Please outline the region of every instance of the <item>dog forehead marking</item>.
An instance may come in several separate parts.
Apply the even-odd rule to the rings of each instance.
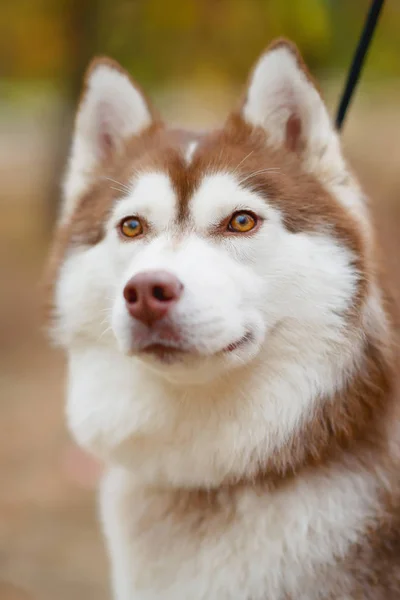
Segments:
[[[205,227],[214,224],[228,216],[235,211],[240,210],[252,210],[257,213],[263,215],[267,209],[267,204],[259,195],[251,190],[240,185],[240,180],[236,177],[234,172],[228,171],[211,174],[206,172],[202,178],[190,201],[189,208],[194,221],[199,227]]]
[[[198,142],[196,141],[191,141],[188,145],[185,152],[185,160],[188,165],[190,165],[192,161],[195,152],[198,146]]]
[[[149,171],[133,175],[129,184],[130,192],[125,196],[116,204],[114,213],[115,217],[123,218],[124,216],[135,215],[142,216],[146,218],[159,228],[165,227],[165,225],[173,220],[177,209],[177,197],[170,178],[167,173],[160,171]]]

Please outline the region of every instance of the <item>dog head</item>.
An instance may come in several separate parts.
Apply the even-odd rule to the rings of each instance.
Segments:
[[[347,170],[337,137],[320,95],[295,48],[287,42],[277,42],[263,54],[253,70],[243,102],[219,130],[201,134],[168,129],[139,88],[118,65],[107,59],[94,61],[86,77],[86,83],[77,114],[74,138],[64,189],[65,196],[56,243],[55,338],[70,351],[71,398],[86,396],[74,404],[80,415],[72,429],[80,430],[82,404],[94,413],[103,406],[110,422],[117,411],[123,423],[117,440],[127,440],[135,427],[128,424],[139,386],[144,407],[157,382],[166,398],[196,390],[189,412],[204,410],[204,397],[218,389],[219,397],[231,398],[225,408],[213,407],[221,422],[241,404],[241,409],[254,414],[273,445],[279,445],[307,414],[315,398],[335,392],[352,369],[365,332],[365,317],[373,293],[367,282],[369,228],[363,196]],[[186,410],[182,405],[172,420],[174,429]],[[113,403],[118,394],[125,397],[120,413]],[[209,429],[218,435],[219,425],[213,422]],[[93,392],[93,381],[98,381],[99,390]],[[257,438],[250,425],[248,436]]]

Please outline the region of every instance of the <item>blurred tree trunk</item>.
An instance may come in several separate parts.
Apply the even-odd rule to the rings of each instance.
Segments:
[[[61,17],[64,21],[67,44],[67,57],[66,72],[60,76],[63,81],[63,101],[60,107],[58,122],[56,126],[53,160],[47,200],[46,198],[47,231],[51,230],[57,217],[61,198],[61,182],[67,160],[73,127],[74,113],[81,89],[83,75],[90,60],[98,49],[98,35],[102,0],[72,0],[61,4],[63,13]]]

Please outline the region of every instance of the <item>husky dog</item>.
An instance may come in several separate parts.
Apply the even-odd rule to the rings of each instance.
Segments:
[[[68,353],[67,413],[69,426],[79,444],[107,464],[100,491],[102,522],[111,562],[114,596],[117,600],[391,600],[400,598],[400,516],[398,414],[394,390],[395,375],[394,328],[381,278],[366,198],[348,168],[323,101],[295,46],[281,39],[270,46],[254,67],[242,102],[219,129],[202,134],[167,128],[138,86],[118,64],[108,59],[97,59],[90,65],[77,114],[74,137],[64,187],[64,200],[50,262],[55,339]]]

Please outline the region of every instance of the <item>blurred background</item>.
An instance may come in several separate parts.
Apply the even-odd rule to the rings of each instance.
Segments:
[[[321,84],[329,107],[334,115],[370,0],[13,0],[1,4],[0,15],[0,482],[0,600],[104,600],[109,597],[108,568],[97,523],[93,473],[71,449],[63,418],[64,357],[48,346],[41,321],[39,283],[60,196],[59,186],[69,143],[74,110],[84,69],[93,54],[107,54],[120,61],[153,97],[156,105],[173,123],[201,128],[215,124],[235,103],[252,64],[273,37],[284,35],[295,40]],[[343,132],[344,149],[372,200],[372,205],[389,272],[393,274],[396,294],[400,288],[399,271],[396,264],[400,241],[400,4],[397,0],[387,0],[359,86]]]

